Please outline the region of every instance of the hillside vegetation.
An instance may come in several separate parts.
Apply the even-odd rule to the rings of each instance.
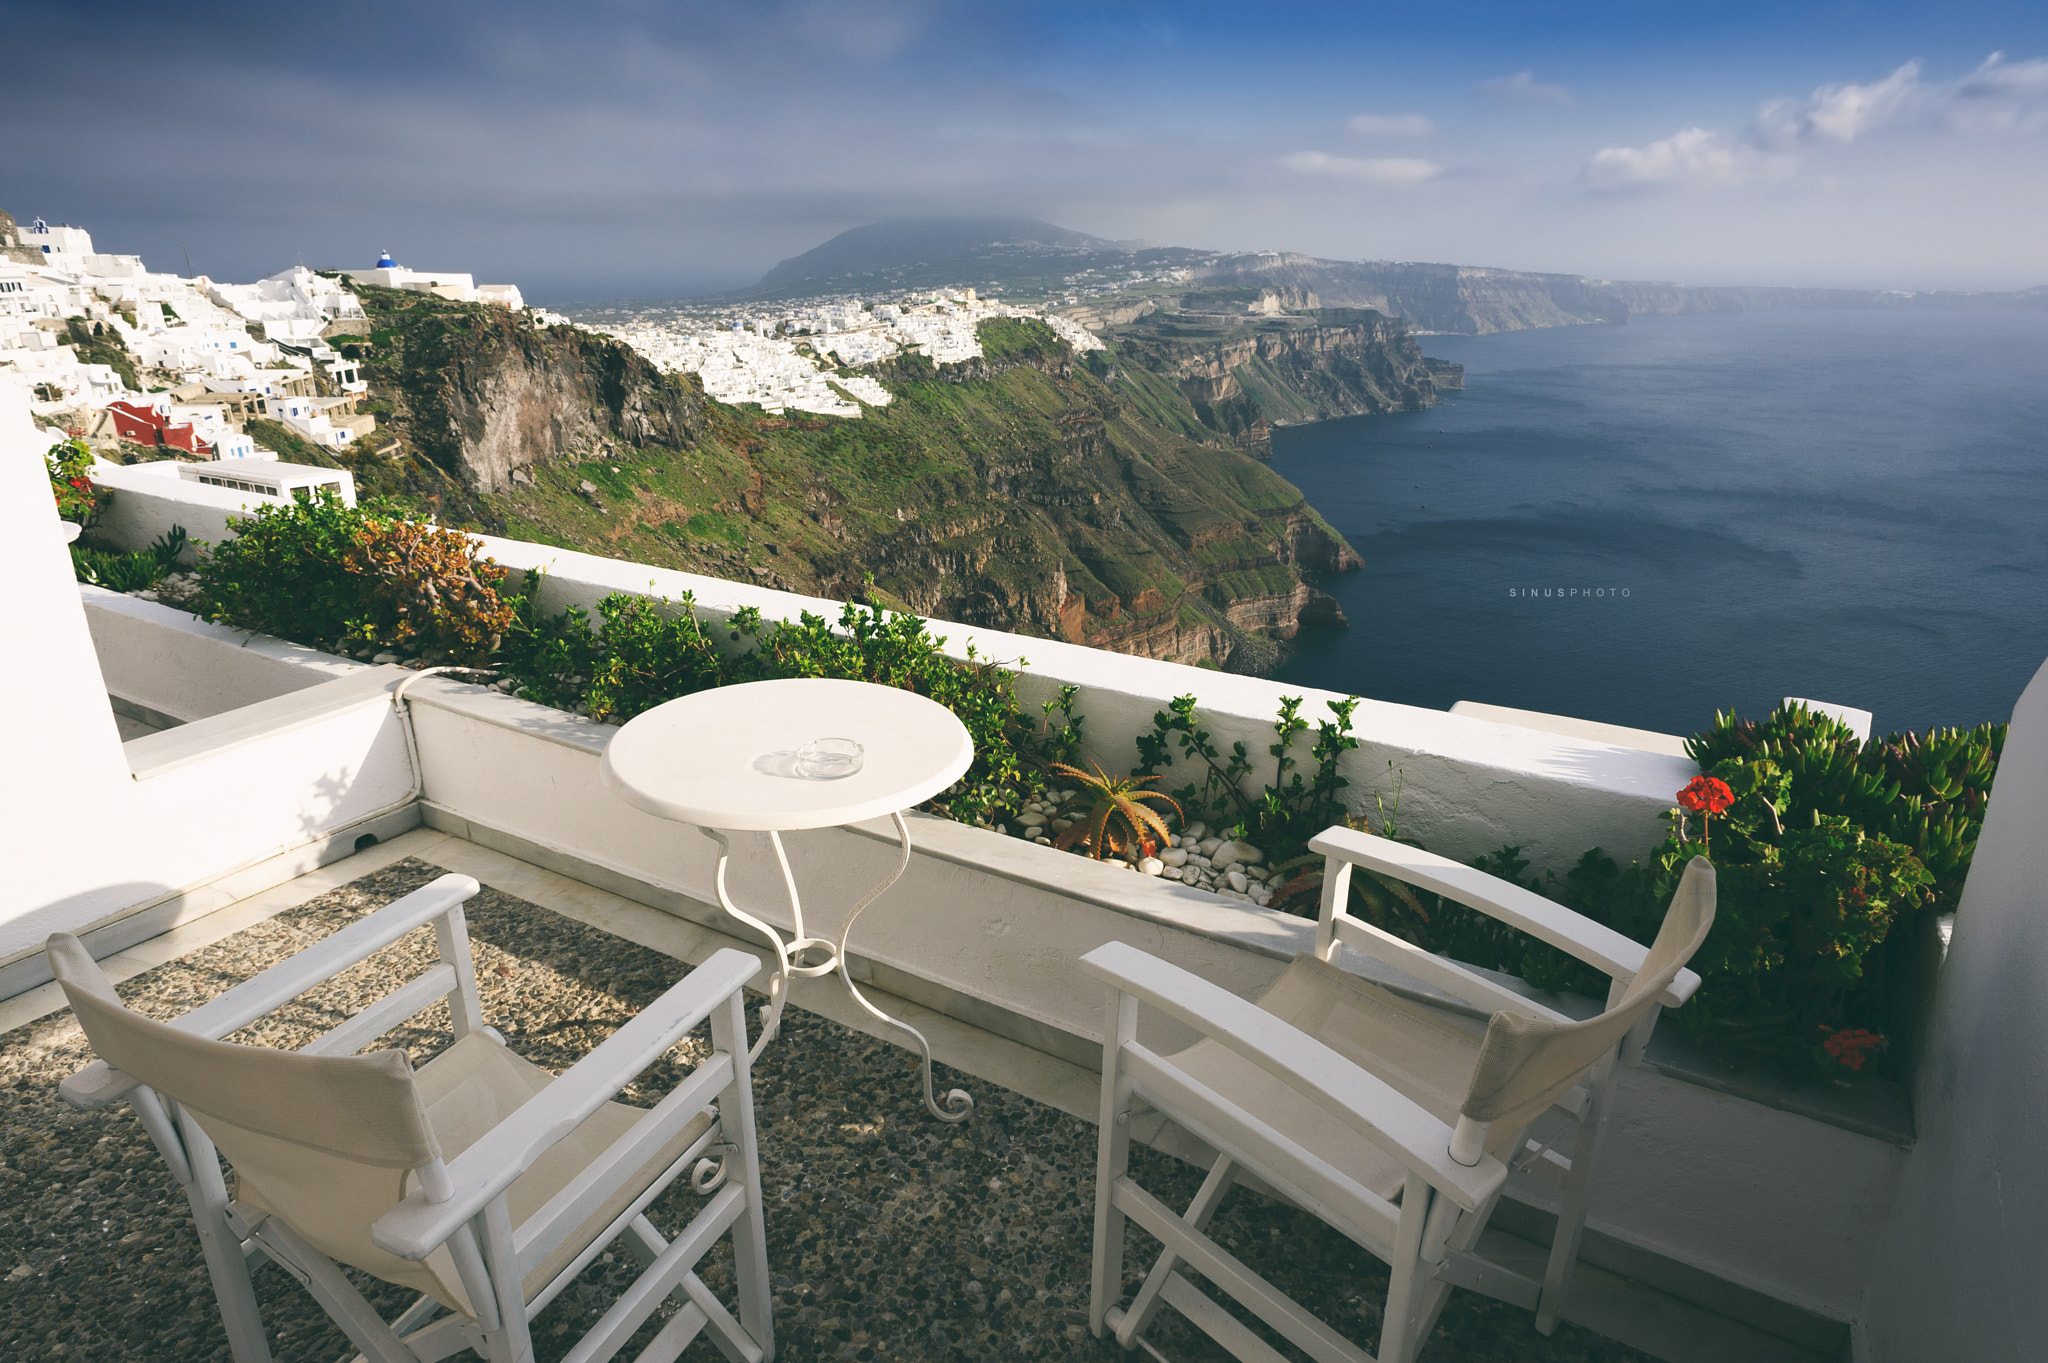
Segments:
[[[1258,670],[1303,623],[1341,624],[1341,616],[1308,577],[1357,565],[1357,556],[1285,480],[1218,437],[1173,384],[1157,394],[1090,369],[1044,324],[1012,318],[983,324],[984,359],[940,367],[912,356],[873,369],[895,400],[856,419],[772,415],[707,399],[694,376],[662,374],[623,344],[569,327],[537,328],[524,315],[387,290],[360,290],[374,327],[363,353],[381,426],[399,438],[395,457],[354,460],[360,488],[437,514],[447,523],[700,573],[1177,660]]]

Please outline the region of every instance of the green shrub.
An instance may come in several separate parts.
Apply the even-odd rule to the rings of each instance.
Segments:
[[[186,545],[186,533],[181,526],[174,526],[143,551],[121,553],[75,543],[70,546],[76,579],[122,593],[152,588],[173,570]]]
[[[307,501],[260,507],[254,517],[234,520],[237,537],[217,546],[204,546],[197,573],[208,620],[279,635],[313,645],[357,651],[373,647],[423,654],[432,661],[474,664],[486,661],[514,620],[513,608],[497,592],[507,570],[477,555],[478,543],[461,533],[344,504],[331,490],[321,489]]]
[[[742,610],[723,629],[698,622],[690,597],[674,603],[625,594],[610,596],[598,604],[598,626],[580,608],[542,617],[533,606],[539,583],[530,581],[499,655],[499,665],[517,680],[523,697],[585,712],[601,722],[621,723],[665,701],[715,686],[770,679],[816,677],[864,681],[914,691],[944,705],[960,718],[974,742],[975,760],[962,780],[927,806],[971,823],[1014,816],[1022,803],[1044,787],[1046,763],[1070,760],[1079,744],[1080,720],[1073,716],[1071,687],[1033,719],[1022,710],[1014,692],[1015,674],[988,659],[951,659],[920,617],[847,604],[836,627],[808,612],[795,621],[765,623],[757,610]]]
[[[1175,748],[1199,779],[1170,792],[1190,823],[1200,818],[1232,836],[1253,841],[1278,865],[1300,855],[1311,838],[1348,815],[1342,792],[1350,783],[1336,770],[1341,756],[1359,745],[1350,733],[1351,717],[1359,701],[1356,697],[1326,703],[1334,718],[1320,721],[1309,754],[1315,770],[1306,781],[1294,751],[1295,742],[1310,726],[1300,715],[1302,697],[1283,697],[1274,726],[1276,740],[1265,749],[1274,762],[1272,777],[1256,795],[1245,788],[1256,767],[1244,742],[1236,742],[1226,758],[1195,716],[1196,697],[1186,694],[1171,701],[1167,710],[1155,712],[1153,733],[1136,738],[1140,759],[1133,776],[1152,776],[1176,765]]]
[[[90,530],[97,521],[110,494],[98,490],[89,479],[94,460],[90,447],[81,439],[73,438],[54,443],[46,452],[46,466],[59,517]]]

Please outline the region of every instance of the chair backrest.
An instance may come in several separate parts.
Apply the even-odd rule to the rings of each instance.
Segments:
[[[1505,1012],[1493,1015],[1460,1113],[1474,1121],[1520,1127],[1565,1094],[1649,1012],[1708,935],[1715,915],[1716,885],[1713,867],[1704,857],[1696,857],[1687,865],[1659,933],[1621,999],[1600,1015],[1576,1023],[1557,1023]]]
[[[47,942],[47,958],[96,1054],[108,1065],[187,1109],[235,1170],[238,1199],[278,1216],[329,1257],[432,1295],[459,1311],[466,1304],[451,1265],[405,1261],[374,1246],[369,1225],[405,1197],[408,1173],[441,1157],[404,1051],[386,1050],[358,1056],[317,1056],[206,1039],[134,1012],[125,1006],[82,944],[70,934],[55,934]]]

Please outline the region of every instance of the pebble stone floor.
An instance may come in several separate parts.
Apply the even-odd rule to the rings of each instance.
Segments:
[[[939,1125],[921,1108],[912,1053],[792,1008],[754,1073],[779,1357],[788,1360],[1129,1359],[1086,1331],[1095,1127],[969,1075],[941,1074],[975,1093],[978,1108],[964,1126]],[[0,1360],[229,1360],[187,1208],[128,1107],[78,1114],[57,1098],[56,1083],[92,1058],[68,1009],[0,1036]],[[468,908],[485,1008],[517,1051],[557,1072],[574,1062],[685,971],[679,962],[487,888]],[[1376,1260],[1305,1215],[1240,1190],[1229,1197],[1211,1232],[1321,1316],[1369,1346],[1376,1339],[1387,1274]],[[439,869],[409,858],[121,985],[126,1001],[152,1016],[173,1017],[440,874]],[[1422,1357],[1435,1363],[1619,1363],[1648,1357],[1569,1323],[1545,1340],[1525,1312],[1456,1291]],[[295,1047],[422,968],[431,948],[425,929],[234,1039]],[[327,1362],[350,1356],[346,1340],[295,1282],[268,1263],[255,1274],[264,1317],[279,1359]],[[557,1360],[630,1276],[625,1256],[595,1266],[536,1323],[538,1358]],[[1200,1181],[1196,1170],[1143,1148],[1133,1153],[1142,1182],[1184,1201]],[[655,1068],[626,1100],[648,1106],[705,1053],[701,1030]],[[1168,1358],[1195,1363],[1225,1355],[1169,1311],[1151,1336]],[[447,1041],[430,1011],[391,1039],[421,1060]],[[657,1226],[679,1227],[696,1202],[682,1180],[653,1211]],[[730,1301],[729,1250],[705,1260],[705,1281]],[[357,1275],[388,1319],[410,1295]],[[1145,1240],[1133,1231],[1133,1291]],[[685,1359],[718,1357],[700,1338]],[[657,1326],[651,1323],[621,1356],[630,1358]]]

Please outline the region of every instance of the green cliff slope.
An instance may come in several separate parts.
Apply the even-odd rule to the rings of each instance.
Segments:
[[[382,430],[398,438],[396,457],[355,460],[359,485],[479,529],[817,595],[871,599],[922,613],[1175,660],[1260,669],[1301,623],[1342,620],[1304,575],[1355,566],[1357,557],[1291,486],[1254,459],[1219,443],[1182,400],[1173,425],[1160,422],[1086,366],[1043,324],[1016,320],[983,324],[986,359],[941,367],[910,358],[875,369],[895,400],[857,420],[773,416],[708,400],[693,376],[662,375],[621,343],[569,328],[536,328],[520,314],[364,289],[373,329],[364,354]]]

